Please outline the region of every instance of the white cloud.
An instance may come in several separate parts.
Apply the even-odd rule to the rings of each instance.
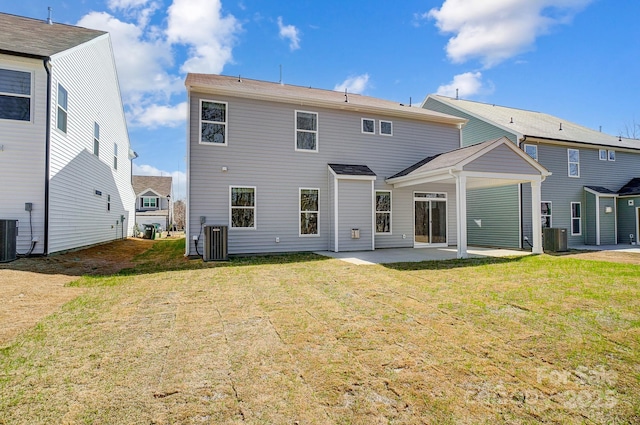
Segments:
[[[124,22],[105,12],[92,12],[82,18],[77,24],[81,26],[110,32],[124,104],[137,104],[143,96],[163,97],[168,98],[171,94],[183,91],[183,83],[180,77],[169,74],[165,69],[173,60],[170,51],[170,46],[161,40],[147,40],[143,29],[135,24]]]
[[[456,97],[456,95],[467,98],[482,92],[485,93],[490,90],[483,85],[481,72],[468,72],[454,76],[453,80],[448,84],[439,86],[436,94],[452,97]]]
[[[347,90],[348,93],[352,93],[361,94],[368,88],[369,77],[368,72],[364,74],[348,78],[339,84],[335,85],[334,90],[337,91],[343,91]]]
[[[435,19],[437,27],[445,34],[455,34],[449,39],[446,49],[449,59],[455,63],[462,63],[477,57],[488,68],[527,50],[531,49],[537,37],[546,33],[555,25],[569,23],[574,15],[593,0],[494,0],[487,2],[472,0],[445,0],[440,9],[434,8],[427,13],[429,17]],[[420,18],[425,15],[413,15]]]
[[[289,39],[289,45],[291,52],[300,48],[300,32],[295,26],[291,25],[284,25],[283,22],[282,17],[278,17],[277,21],[279,29],[279,34],[281,39]]]
[[[186,123],[187,115],[187,103],[183,102],[176,105],[170,106],[153,104],[145,107],[132,107],[128,116],[130,124],[134,126],[141,126],[150,128],[165,127],[176,127]]]
[[[236,34],[241,31],[241,25],[233,15],[222,16],[220,0],[174,0],[168,11],[168,25],[166,33],[169,44],[182,44],[189,47],[189,57],[181,68],[181,72],[220,73],[225,65],[232,60],[232,48],[235,42]]]
[[[148,164],[137,165],[134,161],[133,166],[133,175],[154,176],[172,176],[173,200],[186,200],[186,173],[181,171],[172,171],[170,172],[161,170]]]

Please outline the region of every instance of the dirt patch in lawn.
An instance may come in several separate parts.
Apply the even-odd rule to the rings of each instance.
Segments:
[[[0,280],[2,289],[0,293],[0,347],[16,336],[21,332],[34,326],[43,318],[59,309],[61,305],[73,299],[83,292],[84,288],[75,288],[64,286],[84,275],[110,275],[134,264],[132,260],[135,256],[151,248],[155,241],[136,239],[126,239],[81,250],[43,257],[21,258],[13,262],[0,264]]]
[[[633,264],[640,265],[640,254],[632,252],[625,252],[612,250],[610,251],[590,251],[574,252],[570,251],[569,253],[559,255],[565,258],[576,258],[586,260],[591,260],[611,262]]]

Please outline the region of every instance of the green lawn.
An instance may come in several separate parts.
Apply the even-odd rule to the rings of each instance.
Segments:
[[[161,241],[135,261],[137,266],[112,276],[82,278],[72,284],[87,287],[86,292],[0,350],[0,424],[199,424],[462,424],[531,423],[640,424],[640,266],[547,256],[396,264],[388,266],[358,266],[309,254],[235,259],[227,263],[215,264],[181,258],[184,241]]]

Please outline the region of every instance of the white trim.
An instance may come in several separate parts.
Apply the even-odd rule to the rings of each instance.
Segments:
[[[365,117],[361,118],[361,133],[363,134],[374,135],[376,134],[376,130],[375,119],[369,118],[363,118]],[[373,124],[373,131],[371,132],[365,132],[364,129],[364,121],[371,121]]]
[[[67,136],[69,128],[68,129],[69,121],[69,93],[59,81],[58,83],[56,93],[56,127],[55,125],[56,130]],[[59,127],[60,122],[59,121],[59,110],[63,111],[65,115],[65,128],[64,130]],[[66,95],[66,108],[63,108],[60,104],[60,88],[64,91]]]
[[[580,178],[580,150],[578,149],[571,148],[567,148],[567,165],[568,177],[573,178]],[[571,156],[571,151],[573,151],[577,152],[578,156],[578,161],[576,162],[572,162],[570,158]],[[577,164],[577,175],[571,175],[571,164]]]
[[[1,97],[2,96],[18,97],[25,98],[25,97],[29,98],[29,120],[20,120],[5,118],[0,118],[0,122],[7,121],[13,123],[26,123],[30,124],[34,123],[35,89],[35,73],[33,69],[25,68],[14,66],[7,64],[1,64],[0,69],[11,71],[21,72],[30,74],[30,91],[29,95],[20,94],[16,93],[4,92],[0,92]]]
[[[392,235],[393,223],[393,219],[392,190],[388,190],[384,189],[380,190],[375,190],[374,188],[373,199],[374,225],[374,235]],[[389,216],[389,232],[377,232],[377,213],[386,214],[388,213],[385,211],[377,211],[377,192],[389,192],[389,206],[390,208],[388,212]]]
[[[457,258],[462,259],[467,258],[467,231],[468,233],[467,224],[467,205],[466,198],[467,186],[466,188],[467,178],[465,175],[456,175],[456,215],[457,243]]]
[[[145,196],[141,196],[140,199],[141,199],[140,208],[160,208],[159,203],[159,197]],[[146,199],[153,199],[155,205],[152,206],[149,202],[149,205],[145,206],[145,202],[143,201]]]
[[[379,135],[383,136],[392,137],[393,135],[393,121],[387,120],[381,120],[383,119],[379,120]],[[382,124],[385,123],[389,123],[391,127],[391,133],[383,133],[382,130]]]
[[[448,211],[449,205],[447,192],[437,192],[420,190],[418,191],[413,191],[412,205],[413,211],[412,219],[413,223],[413,248],[439,247],[444,247],[448,246],[449,236],[449,222]],[[445,243],[421,243],[415,241],[416,234],[415,233],[416,230],[415,225],[416,212],[415,208],[416,202],[428,202],[429,204],[433,201],[445,202]],[[437,198],[435,197],[418,197],[417,194],[427,194],[444,195],[444,197]],[[429,237],[432,238],[432,227],[430,221],[429,226]],[[458,238],[460,240],[459,235]]]
[[[598,150],[599,160],[602,161],[607,161],[608,157],[607,149],[600,149]],[[604,153],[604,157],[603,155]]]
[[[638,233],[640,230],[640,224],[639,226],[640,218],[640,206],[636,207],[635,208],[635,231],[634,240],[637,247],[638,244]]]
[[[375,198],[375,182],[371,180],[371,195],[372,193],[371,199],[372,203],[370,207],[370,211],[372,212],[372,217],[371,226],[372,224],[371,233],[371,250],[375,250],[375,206],[374,202]]]
[[[616,154],[615,150],[611,149],[607,151],[607,160],[610,162],[615,162],[615,158]],[[613,156],[613,160],[612,158]]]
[[[300,110],[294,110],[294,150],[298,152],[304,152],[317,153],[319,150],[319,112]],[[297,117],[298,113],[302,113],[313,114],[316,116],[316,130],[299,130],[297,127]],[[315,134],[315,150],[308,149],[304,149],[298,148],[297,141],[297,137],[298,131],[306,132]]]
[[[198,140],[200,145],[215,146],[228,146],[228,142],[229,134],[228,115],[229,111],[228,102],[209,99],[199,99],[199,105],[198,128]],[[211,121],[206,120],[205,123],[215,124],[224,126],[224,143],[206,142],[202,140],[202,126],[203,122],[202,115],[203,104],[204,102],[221,104],[225,105],[225,122]]]
[[[570,232],[571,236],[581,236],[582,234],[582,207],[581,202],[570,202]],[[579,208],[580,214],[578,217],[574,217],[573,214],[573,205],[575,204],[579,205]],[[573,224],[574,219],[577,219],[579,223],[579,231],[578,233],[574,233]]]
[[[333,183],[334,185],[334,251],[339,253],[339,198],[338,189],[339,191],[338,181],[337,177],[331,168],[328,169],[333,173],[334,177]]]
[[[523,143],[523,151],[529,155],[529,156],[537,162],[539,162],[538,155],[538,145],[536,144],[525,143],[524,145]],[[535,157],[532,156],[528,153],[527,152],[527,147],[530,147],[535,149]]]
[[[541,214],[541,206],[542,202],[541,193],[541,182],[537,182],[531,181],[531,189],[532,227],[532,234],[533,242],[532,253],[537,254],[543,254],[542,237]],[[551,211],[553,215],[553,209]]]
[[[600,244],[600,196],[597,194],[595,194],[595,198],[596,226],[596,245],[599,246]]]
[[[553,227],[553,202],[551,201],[547,201],[541,200],[538,209],[540,212],[540,219],[543,217],[549,217],[549,228]],[[551,214],[542,214],[542,208],[541,208],[543,203],[549,204],[549,208],[551,212]],[[545,228],[544,227],[543,228],[541,224],[541,229]]]
[[[257,230],[257,186],[233,185],[229,185],[229,199],[228,197],[229,204],[229,230]],[[254,189],[254,203],[253,207],[232,207],[232,188],[247,189]],[[253,227],[234,227],[232,224],[232,208],[240,208],[247,209],[252,208],[254,212],[254,220]]]
[[[298,201],[298,237],[320,237],[320,188],[300,187],[298,189],[299,194]],[[301,214],[304,212],[309,213],[313,213],[314,211],[308,210],[310,211],[301,211],[301,195],[303,190],[313,190],[317,191],[317,197],[318,209],[314,212],[317,214],[317,234],[301,234]]]

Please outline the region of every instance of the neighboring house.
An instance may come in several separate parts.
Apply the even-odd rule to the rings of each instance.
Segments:
[[[569,246],[630,243],[630,234],[635,241],[640,230],[638,220],[639,194],[636,177],[640,176],[640,141],[605,134],[547,114],[429,94],[423,103],[423,108],[460,117],[469,121],[462,131],[462,146],[469,146],[491,138],[506,137],[553,173],[542,185],[541,202],[535,214],[541,213],[542,227],[567,228]],[[469,192],[469,243],[481,243],[491,236],[499,233],[501,246],[520,246],[532,238],[531,217],[531,194],[526,185]],[[487,199],[493,200],[496,208],[487,208]]]
[[[17,252],[24,253],[46,254],[99,243],[130,235],[134,222],[134,195],[131,183],[131,162],[132,158],[109,34],[105,32],[0,13],[0,142],[0,219],[18,220]]]
[[[136,195],[136,215],[135,222],[142,232],[142,227],[146,224],[159,224],[162,230],[168,229],[171,223],[172,197],[172,177],[156,176],[134,176],[132,178],[133,187]]]
[[[215,75],[189,74],[186,80],[189,108],[187,152],[187,255],[202,254],[207,243],[207,225],[228,226],[228,254],[329,250],[336,251],[371,250],[380,248],[457,246],[459,258],[466,257],[466,189],[524,183],[539,194],[540,183],[549,172],[505,138],[460,150],[460,129],[467,120],[436,112],[360,95]],[[536,252],[541,252],[541,238],[533,240]],[[540,227],[538,215],[532,225]]]

